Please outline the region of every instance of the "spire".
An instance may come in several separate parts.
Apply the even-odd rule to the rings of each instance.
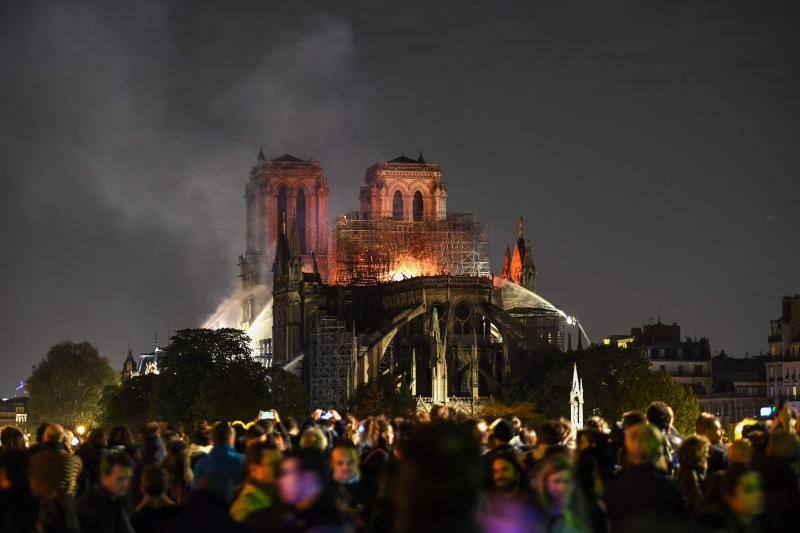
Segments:
[[[419,154],[417,161],[418,163],[422,163],[422,164],[426,163],[426,162],[423,156],[422,149],[421,151],[420,149]]]
[[[518,226],[518,239],[523,239],[523,217],[521,216],[519,217]]]
[[[575,362],[573,365],[572,390],[574,391],[579,389],[579,380],[577,372],[577,366]]]
[[[259,153],[257,159],[257,164],[262,164],[266,162],[266,158],[263,152],[263,147],[260,147]]]
[[[577,431],[583,427],[583,402],[584,404],[582,379],[578,378],[576,362],[574,363],[573,370],[572,387],[570,393],[571,430],[573,437]]]

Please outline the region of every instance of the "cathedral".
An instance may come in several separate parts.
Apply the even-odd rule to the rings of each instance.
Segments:
[[[564,350],[565,315],[533,292],[536,273],[530,240],[525,238],[521,218],[513,253],[508,246],[499,277],[490,272],[488,228],[469,213],[448,213],[446,188],[439,163],[402,156],[367,167],[359,197],[359,210],[328,221],[328,181],[319,161],[288,155],[268,159],[261,151],[246,184],[246,251],[240,258],[242,289],[249,296],[242,301],[242,323],[245,328],[267,306],[272,305],[272,338],[267,343],[270,363],[298,373],[308,387],[313,405],[325,408],[345,408],[356,387],[388,372],[423,403],[477,402],[483,396],[496,395],[511,380],[513,360],[545,345]]]

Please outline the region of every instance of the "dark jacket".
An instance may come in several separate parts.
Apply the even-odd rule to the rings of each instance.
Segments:
[[[674,522],[683,523],[686,519],[682,497],[675,485],[651,464],[629,466],[610,481],[604,497],[611,531],[646,531],[656,524],[661,525]]]
[[[256,533],[278,531],[285,533],[303,533],[318,532],[333,533],[353,531],[348,521],[344,519],[336,504],[334,494],[324,492],[310,508],[301,511],[285,506],[276,506],[252,514],[248,522]]]
[[[156,529],[156,533],[181,533],[185,532],[202,533],[247,533],[250,529],[235,522],[228,514],[226,509],[227,505],[224,500],[212,492],[200,489],[192,492],[188,502],[177,517],[162,524]]]
[[[78,518],[82,531],[94,533],[133,533],[134,530],[130,522],[124,497],[117,497],[105,489],[102,485],[98,486],[84,494],[77,502]]]
[[[729,464],[726,447],[719,443],[710,446],[709,451],[708,458],[707,477],[715,473],[715,472],[723,470],[727,468]]]
[[[130,521],[136,533],[154,533],[159,525],[176,517],[180,511],[180,507],[173,505],[158,508],[146,507],[135,512],[131,516]]]

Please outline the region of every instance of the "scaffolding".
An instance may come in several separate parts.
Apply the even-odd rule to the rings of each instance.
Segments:
[[[407,221],[386,218],[366,219],[357,214],[339,217],[334,231],[335,247],[332,278],[338,285],[372,285],[417,276],[448,275],[490,276],[488,230],[486,225],[476,222],[471,214],[452,214],[442,220]]]
[[[308,381],[311,404],[314,409],[335,409],[343,412],[347,409],[350,396],[354,388],[355,374],[355,341],[353,333],[347,330],[345,322],[334,317],[322,316],[315,321],[310,338],[308,365]]]

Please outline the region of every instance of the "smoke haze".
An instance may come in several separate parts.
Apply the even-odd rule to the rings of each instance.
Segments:
[[[236,256],[244,250],[244,183],[259,151],[317,157],[330,180],[330,216],[354,209],[365,167],[403,153],[442,163],[450,211],[471,211],[490,226],[495,271],[505,243],[514,240],[516,216],[524,215],[538,270],[537,292],[571,315],[580,317],[593,341],[657,317],[681,323],[684,334],[710,337],[712,346],[740,356],[767,348],[768,320],[780,314],[780,296],[800,291],[796,270],[800,255],[793,236],[800,225],[797,134],[800,45],[796,37],[800,16],[797,4],[623,2],[612,7],[585,2],[551,5],[430,1],[391,9],[370,3],[166,2],[9,2],[0,3],[0,237],[3,246],[0,309],[4,355],[0,361],[0,392],[8,393],[53,344],[66,339],[90,341],[120,369],[129,342],[137,352],[150,350],[155,330],[165,342],[168,329],[198,326],[237,288]]]

